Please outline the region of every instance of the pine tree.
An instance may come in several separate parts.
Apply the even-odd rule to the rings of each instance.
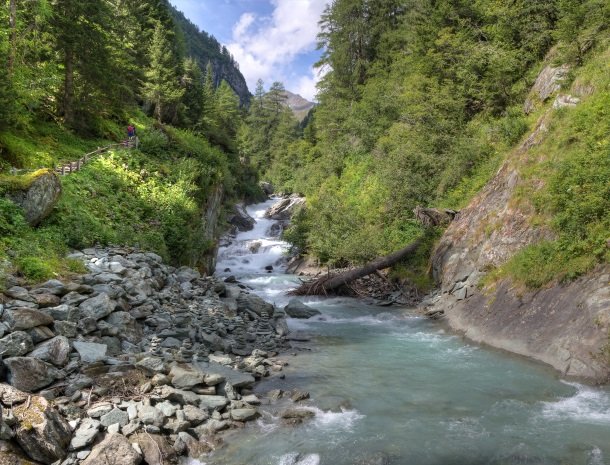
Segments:
[[[175,116],[177,108],[177,104],[184,94],[184,89],[180,88],[177,72],[173,64],[172,52],[170,44],[160,23],[156,23],[149,51],[149,66],[145,73],[145,82],[142,89],[143,96],[154,106],[154,117],[160,122],[167,121]]]
[[[185,108],[184,111],[184,119],[183,124],[187,126],[194,126],[200,121],[203,109],[203,99],[204,87],[203,76],[200,68],[196,61],[191,58],[187,58],[183,64],[184,71],[182,79],[182,85],[184,89],[183,103]]]
[[[216,127],[217,120],[216,115],[217,112],[213,70],[211,62],[208,62],[206,68],[202,92],[202,97],[200,125],[205,134],[210,134]]]

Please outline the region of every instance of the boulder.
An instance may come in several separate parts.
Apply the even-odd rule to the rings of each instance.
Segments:
[[[207,411],[203,410],[191,405],[185,405],[183,409],[185,419],[190,422],[193,426],[197,426],[209,418]]]
[[[65,303],[64,303],[55,307],[45,309],[45,312],[49,314],[55,321],[56,324],[59,321],[67,321],[76,323],[80,318],[80,310],[77,308]]]
[[[259,183],[259,185],[262,191],[268,196],[273,194],[274,192],[274,188],[272,184],[272,183],[264,181],[263,181]]]
[[[15,439],[24,451],[28,457],[46,464],[50,464],[65,457],[72,433],[68,422],[56,411],[50,405],[44,397],[34,396],[29,401],[13,409],[13,413],[19,425],[15,428]]]
[[[141,405],[137,407],[138,414],[138,418],[143,424],[148,425],[153,425],[158,427],[162,426],[165,420],[165,417],[162,411],[153,406],[147,405]]]
[[[302,423],[304,420],[312,418],[315,416],[315,412],[311,410],[290,408],[283,411],[280,416],[286,423],[294,425]]]
[[[228,220],[228,222],[236,227],[240,231],[249,231],[253,229],[256,222],[247,212],[244,206],[240,204],[238,204],[233,207],[232,213]]]
[[[99,295],[88,299],[82,302],[79,306],[82,316],[86,317],[90,317],[98,320],[107,316],[114,311],[116,304],[106,293],[100,293]]]
[[[11,330],[12,331],[26,330],[34,327],[50,325],[54,321],[52,317],[46,313],[38,310],[25,308],[6,309],[2,316],[2,321],[6,322]]]
[[[28,355],[31,357],[37,358],[46,362],[52,363],[53,365],[61,367],[66,365],[69,360],[69,356],[71,351],[70,341],[64,336],[57,336],[40,344]]]
[[[40,465],[40,462],[35,462],[28,459],[18,447],[11,442],[4,440],[0,440],[0,465]]]
[[[240,311],[250,310],[260,316],[262,311],[266,311],[270,317],[273,316],[274,310],[274,306],[267,302],[257,295],[248,293],[242,292],[237,298],[238,307]]]
[[[41,389],[50,384],[58,377],[59,373],[57,369],[50,364],[34,358],[28,357],[14,357],[3,360],[9,371],[8,378],[9,383],[16,388],[24,391],[31,392]]]
[[[50,214],[59,198],[61,194],[61,183],[58,176],[51,170],[42,169],[35,172],[30,175],[27,185],[17,190],[12,191],[7,194],[9,198],[23,209],[25,218],[31,226],[37,225]]]
[[[75,341],[73,344],[75,349],[79,354],[83,362],[91,363],[103,360],[106,358],[107,346],[106,344],[102,344],[87,342]]]
[[[157,434],[143,433],[138,433],[129,438],[131,442],[134,442],[139,445],[143,453],[145,462],[149,465],[163,465],[169,463],[173,463],[176,458],[176,453],[165,437]]]
[[[150,356],[152,357],[146,357],[138,362],[136,363],[136,367],[140,368],[146,373],[152,376],[156,374],[163,374],[167,373],[167,366],[161,358]]]
[[[49,327],[45,326],[39,326],[30,329],[26,332],[31,336],[32,340],[35,345],[52,338],[56,335]]]
[[[187,369],[177,366],[173,366],[170,372],[169,376],[171,380],[171,384],[175,387],[181,389],[190,389],[197,385],[204,384],[204,375],[202,372],[191,369]]]
[[[120,434],[117,433],[113,434],[109,434],[104,440],[94,447],[90,454],[82,463],[82,465],[137,465],[141,463],[142,459],[141,455],[134,449],[126,437]]]
[[[88,446],[92,444],[100,429],[101,425],[100,421],[93,419],[89,418],[85,418],[79,426],[71,440],[70,445],[70,450],[76,450]]]
[[[40,308],[53,307],[60,305],[61,299],[57,295],[50,293],[42,293],[40,294],[33,294],[34,299]]]
[[[15,331],[0,339],[0,356],[5,357],[16,357],[24,355],[31,351],[33,348],[33,342],[31,336],[23,331]]]
[[[293,297],[289,302],[284,308],[284,310],[289,316],[293,318],[306,319],[321,314],[321,312],[308,306],[309,305],[304,304],[299,300]]]
[[[230,415],[232,420],[246,422],[255,419],[258,415],[257,409],[252,408],[244,408],[240,409],[235,409],[231,410]]]
[[[207,410],[220,410],[226,406],[229,402],[228,399],[223,396],[207,395],[200,395],[199,398],[199,408]]]

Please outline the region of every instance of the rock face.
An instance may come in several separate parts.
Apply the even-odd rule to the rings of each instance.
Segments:
[[[563,65],[556,67],[548,65],[540,72],[525,103],[524,108],[525,113],[530,113],[536,107],[536,101],[544,102],[547,99],[561,88],[561,82],[563,81],[570,69],[568,65]]]
[[[12,192],[8,194],[10,199],[21,207],[24,211],[25,217],[29,224],[33,226],[38,224],[49,215],[57,202],[61,194],[61,184],[58,176],[51,171],[46,170],[39,173],[35,173],[33,181],[25,189]]]
[[[234,206],[232,214],[229,218],[228,222],[237,228],[238,231],[249,231],[253,229],[255,221],[247,212],[245,208],[242,204],[238,204]]]
[[[492,293],[482,294],[477,285],[487,271],[504,263],[525,246],[554,236],[550,230],[535,225],[531,220],[531,208],[526,203],[513,201],[515,193],[523,183],[518,170],[519,160],[531,156],[529,150],[544,139],[553,110],[549,110],[539,121],[534,131],[503,165],[493,178],[448,227],[433,254],[433,274],[440,287],[439,295],[427,300],[427,314],[438,317],[444,313],[448,324],[471,339],[546,362],[567,375],[584,377],[597,381],[607,381],[610,374],[610,365],[604,352],[607,348],[610,325],[610,268],[601,266],[589,274],[572,283],[531,292],[515,290],[508,281],[500,282]],[[554,68],[548,67],[541,73],[532,92],[545,99],[558,89],[558,81],[567,73],[567,67]]]

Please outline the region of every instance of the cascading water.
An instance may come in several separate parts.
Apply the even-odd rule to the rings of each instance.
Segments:
[[[225,446],[208,458],[207,465],[326,465],[371,464],[424,465],[531,464],[610,465],[610,390],[561,381],[551,369],[514,356],[467,343],[461,338],[444,332],[437,323],[418,317],[409,309],[391,309],[369,306],[352,299],[316,299],[305,300],[323,314],[308,320],[288,320],[292,330],[304,330],[315,336],[311,351],[298,352],[285,370],[286,379],[272,378],[259,384],[256,389],[261,395],[271,389],[303,389],[310,392],[312,399],[303,404],[317,413],[312,420],[299,426],[282,426],[277,411],[272,405],[259,421],[232,435]],[[283,273],[284,254],[288,246],[270,233],[274,222],[263,218],[264,211],[272,204],[272,200],[247,209],[257,222],[253,230],[239,235],[219,252],[218,270],[221,275],[233,275],[267,300],[281,307],[287,302],[286,291],[298,285],[298,278]],[[274,266],[270,274],[265,267]]]

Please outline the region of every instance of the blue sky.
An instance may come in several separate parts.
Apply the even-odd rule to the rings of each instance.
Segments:
[[[319,18],[328,0],[169,0],[174,5],[203,30],[213,35],[230,50],[238,63],[251,91],[254,91],[257,79],[262,78],[267,89],[274,80],[283,82],[287,90],[297,93],[310,100],[315,98],[315,85],[319,78],[318,70],[313,70],[313,64],[318,60],[320,52],[315,50]]]

